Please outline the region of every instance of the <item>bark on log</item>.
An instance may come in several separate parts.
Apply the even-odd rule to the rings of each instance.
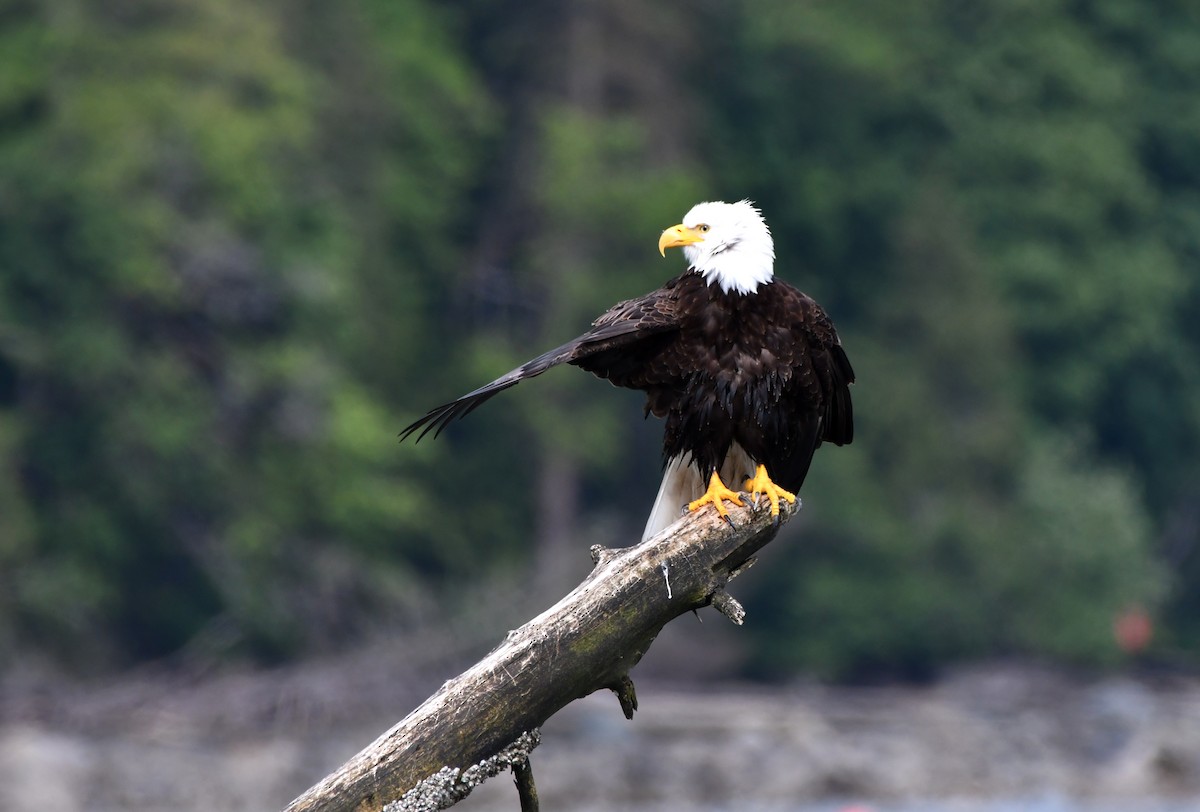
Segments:
[[[445,684],[429,699],[343,766],[292,802],[285,812],[363,812],[442,809],[458,801],[484,779],[514,765],[528,771],[528,753],[537,743],[540,724],[572,701],[605,687],[614,691],[627,718],[631,718],[638,702],[629,674],[665,624],[679,615],[711,604],[739,625],[745,611],[724,589],[728,581],[753,562],[753,555],[774,537],[778,529],[765,503],[757,508],[748,502],[745,508],[731,508],[732,528],[708,508],[688,516],[653,538],[632,547],[615,549],[592,547],[594,569],[583,582],[559,602],[517,630],[475,666]],[[783,521],[799,510],[798,504],[781,506]]]

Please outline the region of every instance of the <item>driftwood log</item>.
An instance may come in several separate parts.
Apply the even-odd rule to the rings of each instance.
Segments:
[[[444,809],[454,804],[485,779],[511,767],[516,778],[522,812],[538,808],[528,753],[537,743],[541,724],[572,701],[604,688],[614,691],[626,717],[631,719],[638,702],[629,673],[666,623],[684,613],[710,605],[740,625],[745,613],[725,589],[727,582],[753,563],[755,553],[774,537],[778,528],[765,503],[757,507],[747,502],[746,508],[731,508],[732,527],[707,508],[688,516],[649,540],[625,549],[592,548],[593,570],[581,584],[559,602],[507,636],[497,648],[463,674],[446,682],[434,695],[344,765],[291,803],[285,812],[360,812]],[[783,521],[800,508],[781,504]]]

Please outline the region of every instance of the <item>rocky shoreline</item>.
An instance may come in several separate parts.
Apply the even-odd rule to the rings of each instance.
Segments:
[[[1082,676],[1026,665],[994,664],[961,670],[928,687],[835,688],[808,684],[769,689],[745,685],[693,686],[681,691],[676,682],[639,681],[640,711],[627,723],[611,695],[594,695],[571,705],[548,723],[532,762],[545,809],[790,808],[837,797],[897,803],[907,799],[1020,797],[1035,794],[1110,800],[1195,799],[1200,809],[1200,679],[1189,677]],[[64,812],[276,810],[373,739],[436,687],[442,675],[414,666],[412,658],[375,651],[329,663],[181,681],[177,676],[141,675],[98,688],[6,683],[0,702],[0,809],[17,811],[52,809]],[[458,809],[515,809],[511,782],[501,777],[485,784]]]

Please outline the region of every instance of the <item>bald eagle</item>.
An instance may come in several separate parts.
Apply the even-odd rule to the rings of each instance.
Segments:
[[[680,246],[690,267],[653,293],[617,304],[594,321],[587,333],[537,357],[483,387],[433,409],[403,430],[401,440],[419,431],[417,442],[432,430],[434,435],[496,394],[566,361],[620,386],[647,392],[645,412],[666,420],[663,448],[665,475],[642,538],[648,538],[676,520],[685,504],[692,512],[709,504],[732,525],[724,502],[742,506],[741,496],[724,483],[740,483],[755,501],[766,496],[776,517],[781,499],[792,503],[808,472],[815,449],[825,441],[841,446],[853,440],[853,417],[849,386],[856,378],[830,318],[812,298],[774,276],[774,248],[770,232],[759,210],[750,201],[702,202],[693,207],[680,223],[661,232],[659,251]]]

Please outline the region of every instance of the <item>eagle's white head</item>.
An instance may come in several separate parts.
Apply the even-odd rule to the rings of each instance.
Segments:
[[[724,292],[754,293],[760,285],[770,282],[773,277],[774,248],[771,234],[759,210],[748,199],[733,203],[715,201],[698,203],[686,214],[682,222],[664,231],[659,240],[660,253],[664,255],[666,248],[681,246],[689,265],[704,276],[709,284],[718,283]]]

